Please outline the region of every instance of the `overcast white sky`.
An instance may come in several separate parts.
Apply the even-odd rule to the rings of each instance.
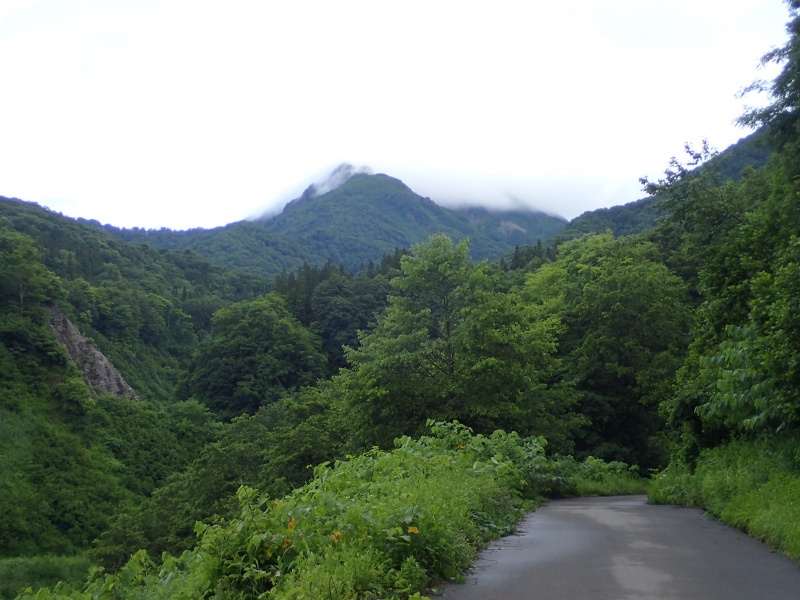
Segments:
[[[737,91],[757,78],[771,78],[774,73],[757,70],[760,55],[784,43],[788,9],[780,0],[633,0],[471,1],[467,0],[335,1],[1,0],[0,11],[0,195],[34,201],[61,212],[119,226],[180,229],[218,226],[281,207],[343,161],[398,177],[417,192],[443,204],[464,201],[500,206],[512,199],[571,219],[586,210],[640,199],[639,176],[657,177],[685,143],[706,139],[721,150],[748,133],[732,123],[756,98],[736,99]]]

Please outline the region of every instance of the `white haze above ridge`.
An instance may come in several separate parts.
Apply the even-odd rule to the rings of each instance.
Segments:
[[[432,198],[409,185],[411,190],[421,196],[429,198],[440,206],[451,209],[472,208],[472,207],[485,208],[490,211],[509,211],[542,212],[556,216],[562,216],[542,209],[522,199],[516,197],[509,193],[498,195],[497,190],[492,188],[487,188],[482,190],[473,183],[461,196],[452,194],[454,189],[450,189],[450,195],[445,194],[444,198]],[[375,175],[375,170],[365,165],[357,167],[349,163],[342,163],[333,170],[328,176],[318,179],[307,187],[302,196],[314,198],[335,190],[355,175]],[[289,204],[301,197],[300,194],[282,206],[269,208],[258,216],[253,218],[268,218],[280,213]],[[481,193],[486,194],[483,201],[479,198]],[[492,202],[487,202],[485,198],[492,198]],[[392,173],[381,173],[393,177]],[[461,186],[456,185],[452,188],[457,189]]]
[[[322,189],[331,171],[344,161],[400,179],[416,193],[444,206],[530,207],[572,218],[587,210],[630,202],[643,196],[638,177],[657,177],[687,141],[696,144],[705,137],[720,151],[748,133],[733,124],[748,104],[768,98],[737,98],[737,91],[757,79],[771,80],[774,72],[759,69],[759,57],[786,41],[787,6],[782,0],[674,0],[670,2],[563,0],[559,2],[408,0],[402,4],[357,0],[291,2],[183,0],[98,1],[94,0],[2,0],[0,8],[0,76],[5,92],[0,98],[0,195],[37,202],[64,214],[127,227],[182,229],[219,226],[268,211],[274,214],[314,182]]]
[[[374,172],[367,166],[356,167],[348,163],[342,163],[323,181],[311,184],[311,193],[315,196],[319,196],[328,192],[335,190],[356,174],[365,174],[370,175]]]

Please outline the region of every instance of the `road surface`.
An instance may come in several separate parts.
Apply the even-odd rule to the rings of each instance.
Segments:
[[[696,509],[647,505],[644,495],[606,498],[585,498],[554,501],[530,514],[522,523],[517,534],[495,542],[483,553],[464,583],[446,585],[442,594],[451,600],[800,600],[800,568],[796,563],[759,542],[708,517]]]

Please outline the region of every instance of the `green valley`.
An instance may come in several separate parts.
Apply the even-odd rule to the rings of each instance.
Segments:
[[[772,103],[741,118],[759,131],[720,155],[705,145],[671,161],[662,179],[642,182],[648,199],[583,215],[572,222],[534,212],[443,209],[388,175],[353,174],[330,191],[311,188],[277,215],[209,230],[129,230],[66,217],[23,200],[0,199],[0,598],[49,599],[178,598],[422,598],[443,581],[459,580],[487,541],[513,531],[521,516],[549,497],[649,492],[651,501],[699,506],[800,561],[800,216],[799,210],[800,2],[790,2],[794,12],[788,46],[768,56],[784,69],[770,88]]]

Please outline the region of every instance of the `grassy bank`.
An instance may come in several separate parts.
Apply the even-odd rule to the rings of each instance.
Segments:
[[[800,563],[800,443],[789,438],[775,440],[737,440],[716,448],[704,451],[700,456],[695,471],[683,464],[674,464],[654,478],[649,494],[651,502],[661,504],[675,504],[701,507],[724,522],[768,543]]]
[[[81,556],[57,556],[47,555],[45,556],[6,558],[0,559],[0,599],[8,600],[16,597],[20,590],[30,586],[34,588],[52,586],[61,581],[77,584],[85,581],[91,565],[88,558]]]
[[[239,489],[240,517],[221,524],[198,524],[199,545],[177,558],[166,555],[158,562],[141,550],[116,575],[94,570],[88,582],[79,586],[66,584],[23,594],[20,598],[41,600],[76,598],[200,598],[207,597],[293,599],[340,598],[415,598],[433,581],[458,580],[488,540],[512,532],[521,517],[543,497],[572,494],[592,488],[597,493],[611,493],[616,481],[619,493],[630,493],[637,474],[625,465],[594,460],[578,463],[571,459],[550,460],[544,456],[543,441],[498,431],[490,436],[475,435],[459,424],[433,423],[432,436],[398,439],[394,451],[376,451],[318,467],[311,482],[282,499],[271,500],[248,488]]]

